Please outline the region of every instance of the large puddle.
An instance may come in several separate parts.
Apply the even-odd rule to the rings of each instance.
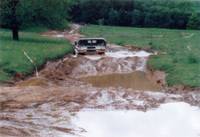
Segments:
[[[193,107],[185,103],[180,102],[178,103],[169,103],[161,105],[158,109],[152,110],[146,112],[142,112],[134,110],[126,111],[116,111],[118,110],[109,111],[87,110],[79,112],[77,116],[74,120],[75,124],[81,128],[85,129],[85,132],[81,133],[81,136],[86,137],[200,137],[200,109],[197,107]]]
[[[136,90],[141,90],[145,91],[146,90],[157,91],[161,90],[162,87],[159,85],[154,81],[147,76],[146,69],[146,63],[148,59],[148,57],[153,54],[145,51],[130,51],[126,49],[118,47],[111,47],[112,50],[108,50],[103,56],[101,55],[89,55],[83,56],[88,59],[96,61],[97,63],[93,65],[95,67],[84,67],[88,69],[88,71],[84,71],[89,73],[89,69],[90,70],[94,70],[89,74],[96,74],[94,75],[84,76],[79,79],[83,81],[91,84],[95,87],[107,88],[110,87],[117,87],[128,88]],[[84,62],[84,66],[88,63]]]
[[[161,87],[160,86],[149,79],[147,77],[145,72],[139,71],[134,71],[136,72],[128,73],[124,73],[118,74],[120,73],[110,74],[106,75],[92,76],[81,78],[81,80],[92,84],[93,86],[98,87],[118,87],[129,88],[137,90],[146,90],[157,91],[161,89]]]

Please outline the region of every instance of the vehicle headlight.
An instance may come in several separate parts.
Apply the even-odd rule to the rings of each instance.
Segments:
[[[82,50],[86,50],[88,48],[86,47],[80,47],[77,49]]]

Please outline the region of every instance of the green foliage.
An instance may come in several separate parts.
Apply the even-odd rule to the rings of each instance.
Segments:
[[[12,41],[9,30],[0,29],[0,81],[10,80],[15,73],[21,73],[25,75],[32,73],[34,69],[34,67],[24,55],[23,50],[27,52],[29,56],[33,59],[37,66],[39,67],[44,64],[47,60],[49,60],[61,57],[65,54],[70,52],[72,51],[72,47],[71,46],[66,40],[62,39],[58,39],[43,37],[37,33],[29,32],[19,32],[22,36],[21,40],[17,42],[16,41]]]
[[[17,25],[17,26],[21,24],[21,20],[20,19],[22,18],[21,14],[15,9],[18,9],[19,5],[19,2],[21,1],[17,0],[1,0],[0,3],[0,25],[3,26],[12,27],[13,25]],[[15,22],[15,24],[12,23]]]
[[[200,50],[199,46],[200,40],[200,31],[194,30],[179,30],[157,29],[138,28],[124,27],[98,26],[90,25],[82,28],[80,32],[89,37],[94,36],[92,37],[97,37],[104,36],[109,42],[114,43],[121,45],[133,45],[139,47],[145,47],[145,48],[149,47],[160,52],[159,56],[152,56],[147,64],[152,68],[158,70],[164,70],[167,74],[167,83],[172,86],[173,85],[181,84],[194,87],[200,87]],[[152,44],[149,43],[151,40]]]
[[[152,0],[150,1],[138,0],[85,0],[78,0],[75,4],[71,6],[70,11],[70,15],[72,20],[76,22],[96,24],[99,24],[98,20],[103,20],[103,23],[100,24],[109,25],[127,26],[152,27],[169,28],[186,29],[189,21],[189,17],[191,16],[193,12],[198,12],[193,8],[194,6],[193,1],[183,1],[161,0]]]
[[[62,28],[66,27],[67,22],[66,21],[68,18],[67,13],[69,6],[69,0],[17,0],[18,2],[16,8],[16,19],[17,25],[21,28],[33,26],[42,25],[51,28],[58,28],[62,29]],[[13,0],[1,0],[0,9],[1,13],[0,16],[0,25],[4,27],[9,28],[13,25],[12,16],[12,12],[13,8],[12,3]]]
[[[142,16],[144,16],[142,12],[139,10],[135,9],[134,11],[133,9],[132,16],[132,20],[131,25],[134,26],[142,26],[143,25],[143,21],[144,17]]]
[[[113,9],[112,8],[109,12],[107,22],[107,24],[114,25],[119,25],[120,16],[119,15],[118,11],[117,11]]]
[[[187,28],[190,29],[200,29],[200,15],[196,14],[198,13],[194,13],[190,16],[189,21],[187,25]]]
[[[200,56],[196,55],[194,54],[196,53],[190,53],[188,56],[188,64],[196,64],[200,63]]]

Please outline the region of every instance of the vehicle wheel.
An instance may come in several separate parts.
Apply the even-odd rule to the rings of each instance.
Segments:
[[[74,49],[73,51],[73,55],[76,55],[76,53]]]
[[[75,48],[73,51],[73,55],[78,55],[79,54],[77,50]]]

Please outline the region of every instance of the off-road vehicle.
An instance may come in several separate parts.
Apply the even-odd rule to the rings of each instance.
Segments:
[[[103,38],[80,38],[79,40],[75,41],[74,46],[74,53],[77,54],[84,54],[91,53],[104,54],[106,50],[107,44],[106,40]]]

